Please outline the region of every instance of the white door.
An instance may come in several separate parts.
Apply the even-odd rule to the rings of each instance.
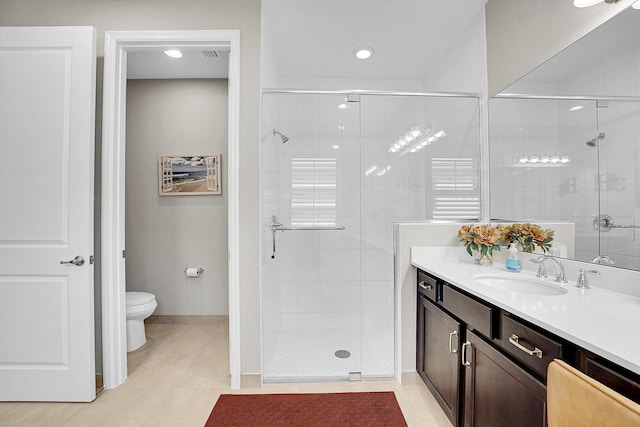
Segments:
[[[92,401],[95,397],[95,370],[93,266],[89,259],[93,253],[93,207],[95,84],[95,29],[90,27],[0,27],[0,401]],[[81,258],[86,262],[82,265],[60,263]]]

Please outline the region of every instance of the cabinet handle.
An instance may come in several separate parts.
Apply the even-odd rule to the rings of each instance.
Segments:
[[[471,367],[471,363],[468,361],[467,360],[467,348],[469,348],[471,347],[471,343],[468,341],[464,343],[462,347],[462,365],[468,368]]]
[[[535,346],[533,350],[531,350],[525,347],[521,344],[519,342],[519,337],[515,334],[511,334],[513,335],[509,338],[509,342],[517,348],[531,356],[535,356],[541,359],[542,359],[543,355],[542,350],[536,347]]]
[[[420,281],[419,284],[419,286],[425,290],[432,290],[432,285],[430,284],[425,284],[425,282],[424,281]]]
[[[449,336],[449,349],[450,353],[455,354],[457,354],[457,349],[455,348],[453,348],[452,342],[453,336],[456,336],[457,338],[457,331],[452,331]]]

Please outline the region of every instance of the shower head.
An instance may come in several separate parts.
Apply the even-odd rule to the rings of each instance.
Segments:
[[[599,133],[596,137],[591,140],[587,141],[586,144],[591,147],[595,147],[597,144],[599,142],[605,138],[605,134],[603,133]]]
[[[275,129],[273,129],[273,134],[276,135],[276,134],[280,136],[283,144],[287,142],[290,138],[286,136],[280,132]]]

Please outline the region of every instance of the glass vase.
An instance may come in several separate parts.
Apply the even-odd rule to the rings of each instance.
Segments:
[[[493,256],[489,252],[473,251],[473,253],[475,264],[480,265],[488,265],[488,266],[493,264]]]

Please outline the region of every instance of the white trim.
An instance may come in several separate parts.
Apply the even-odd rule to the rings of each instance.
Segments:
[[[203,48],[230,47],[228,89],[228,152],[227,156],[228,216],[229,296],[229,332],[231,388],[240,389],[239,247],[239,167],[240,35],[238,30],[212,30],[204,31],[105,31],[105,43],[103,95],[102,184],[102,226],[101,230],[102,272],[103,375],[105,389],[115,388],[127,378],[125,292],[125,265],[121,254],[125,247],[124,231],[125,157],[126,54],[129,49],[152,48],[161,48],[165,45]]]

